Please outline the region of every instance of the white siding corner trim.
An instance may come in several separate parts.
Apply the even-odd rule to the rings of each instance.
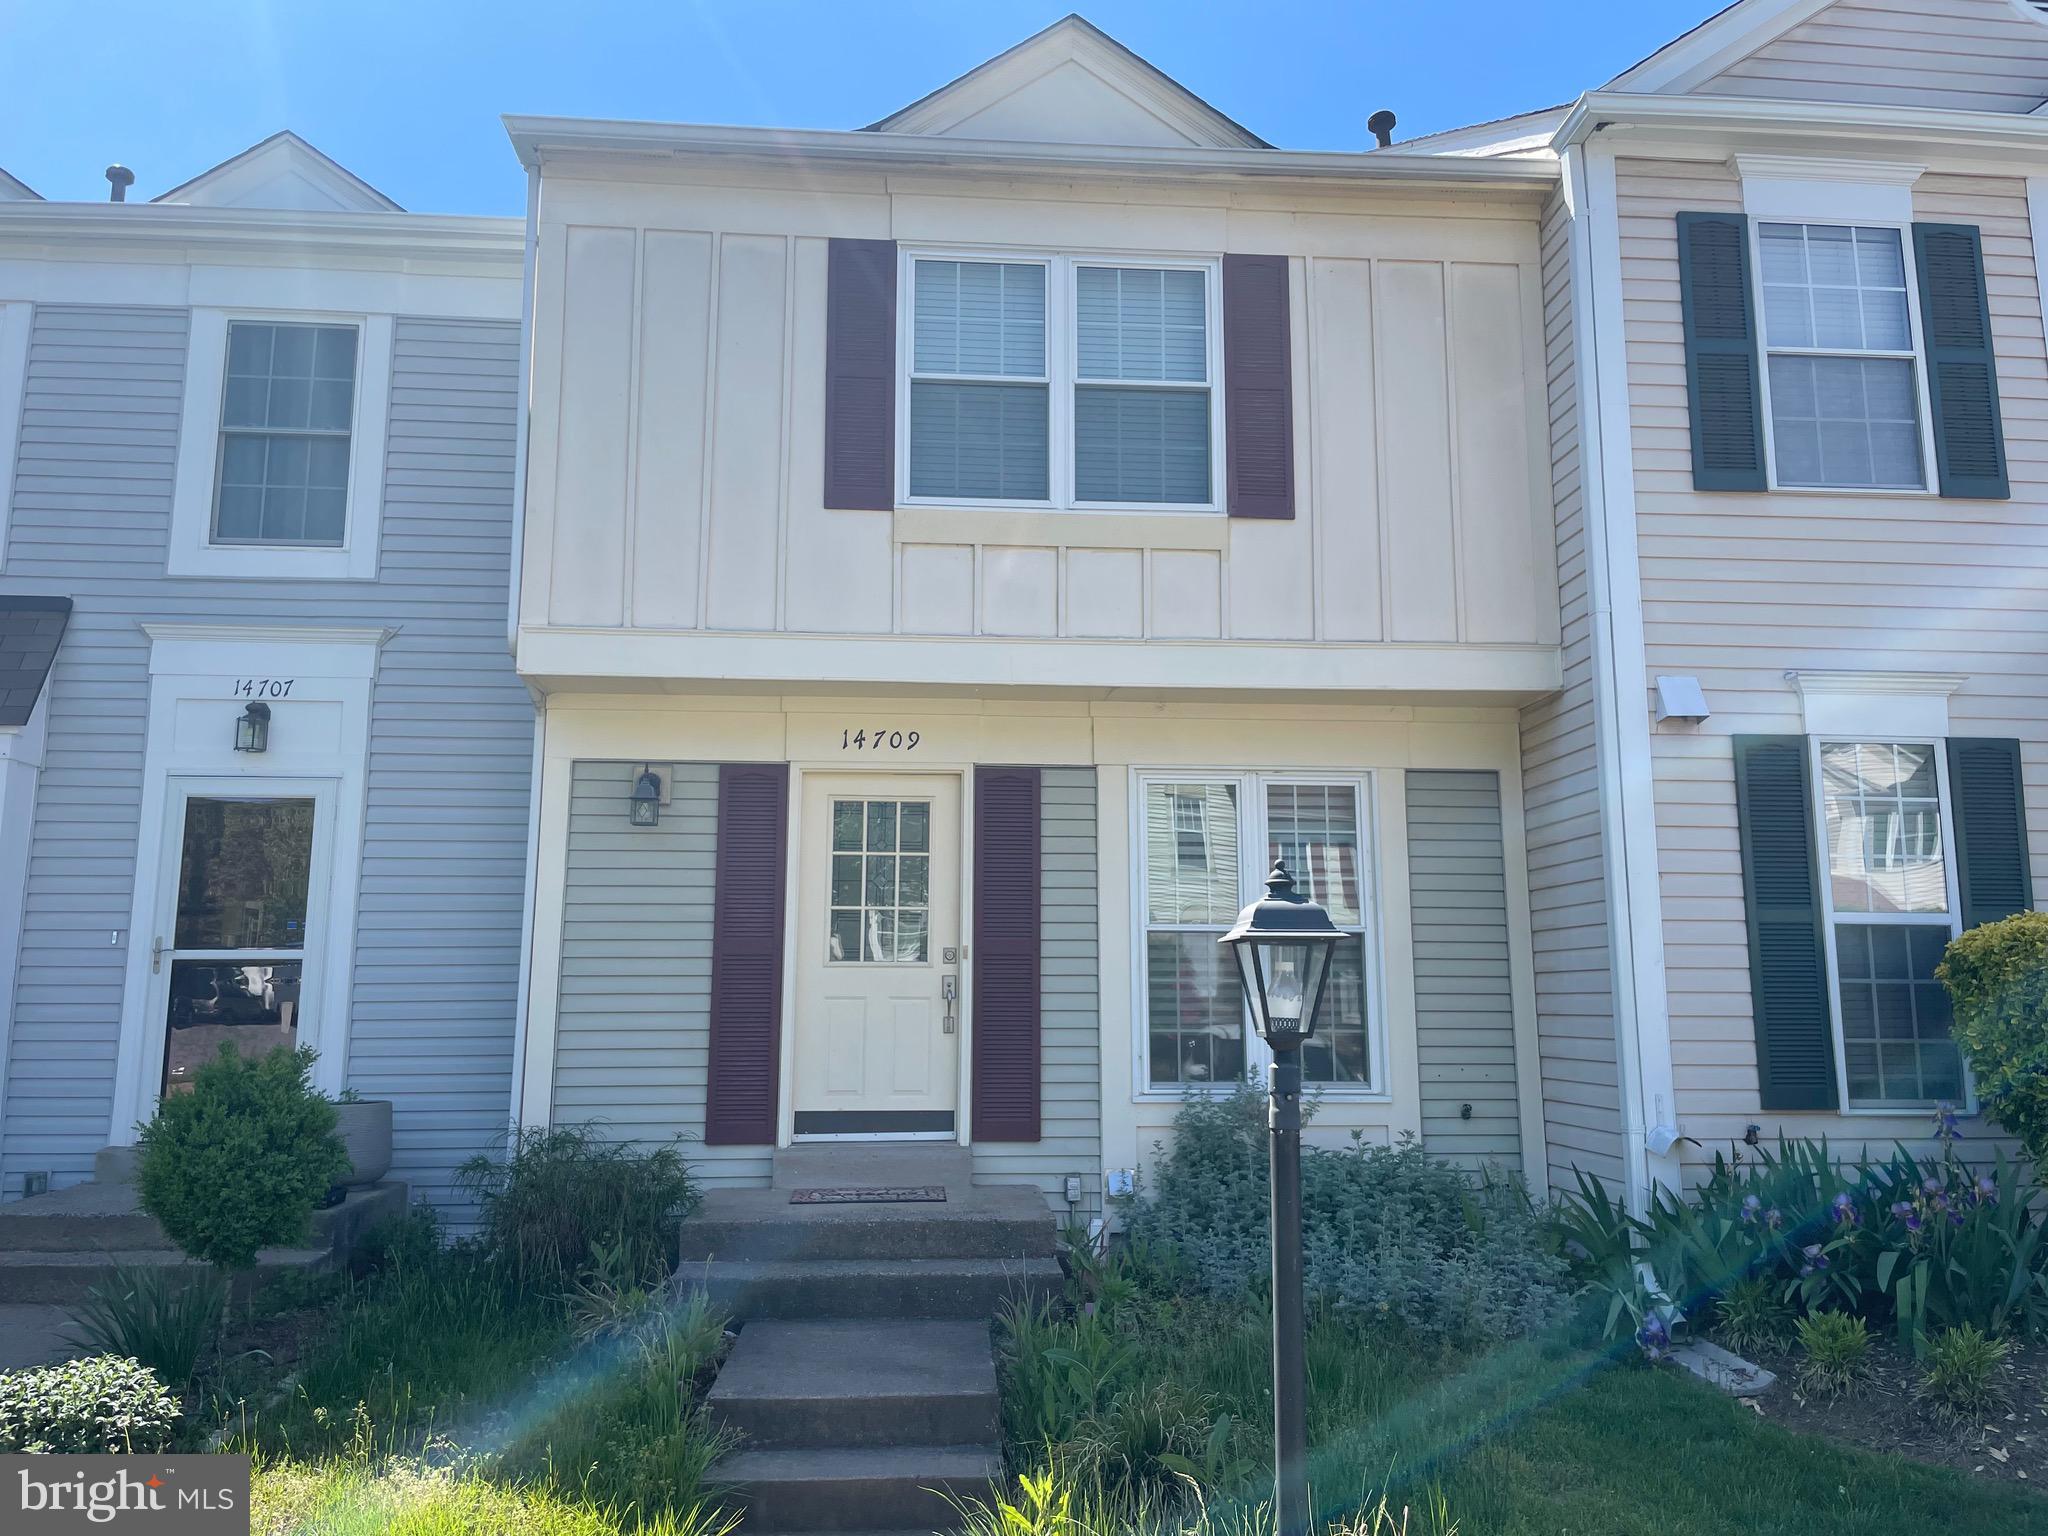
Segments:
[[[191,315],[166,569],[168,575],[280,579],[373,580],[377,574],[395,329],[392,315],[194,308]],[[360,328],[345,531],[341,547],[218,545],[211,541],[222,420],[229,321],[238,319],[272,322],[340,321]]]
[[[17,461],[17,451],[26,391],[26,382],[34,307],[26,302],[0,303],[0,477],[0,536],[0,568],[4,568],[6,540]]]
[[[303,992],[306,1003],[298,1042],[319,1052],[313,1082],[330,1096],[345,1086],[352,955],[364,821],[364,792],[371,694],[381,648],[391,630],[144,624],[150,642],[148,727],[131,923],[111,940],[127,947],[110,1142],[128,1144],[154,1105],[163,1044],[163,978],[152,949],[156,939],[167,939],[175,908],[182,807],[188,795],[260,793],[313,798],[316,818]],[[272,700],[271,749],[258,756],[233,751],[234,721],[246,700],[236,692],[243,679],[292,679],[289,695]]]

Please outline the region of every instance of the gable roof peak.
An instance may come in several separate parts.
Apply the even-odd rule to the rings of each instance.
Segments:
[[[863,131],[1030,141],[1268,149],[1273,147],[1079,14],[1071,13],[890,115],[866,126]]]
[[[288,128],[278,132],[151,200],[157,203],[299,211],[344,212],[404,212],[400,205]]]

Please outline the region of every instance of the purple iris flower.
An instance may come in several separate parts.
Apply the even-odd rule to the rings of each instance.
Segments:
[[[1764,1220],[1767,1228],[1771,1230],[1776,1230],[1782,1226],[1782,1214],[1777,1208],[1773,1207],[1765,1212]]]
[[[1829,1268],[1829,1262],[1820,1244],[1808,1244],[1802,1250],[1802,1256],[1805,1261],[1798,1272],[1801,1277],[1808,1276],[1818,1271],[1823,1271]]]
[[[1758,1218],[1763,1204],[1756,1194],[1749,1194],[1744,1197],[1741,1208],[1741,1219],[1746,1224],[1754,1224]]]
[[[1902,1221],[1909,1232],[1918,1232],[1922,1226],[1922,1221],[1918,1212],[1911,1203],[1904,1201],[1894,1202],[1891,1208],[1891,1213]]]
[[[1837,1224],[1845,1226],[1854,1226],[1859,1224],[1859,1218],[1854,1197],[1846,1190],[1836,1196],[1832,1203],[1832,1210]]]
[[[1668,1352],[1670,1344],[1668,1329],[1662,1319],[1653,1313],[1646,1317],[1636,1333],[1636,1341],[1648,1359],[1654,1362],[1662,1360]]]
[[[1938,1108],[1935,1114],[1935,1127],[1937,1138],[1945,1144],[1960,1137],[1955,1110],[1951,1104],[1943,1103]]]
[[[1930,1175],[1922,1180],[1922,1190],[1931,1196],[1937,1194],[1945,1188],[1945,1182],[1940,1176]]]
[[[1997,1200],[1997,1181],[1990,1175],[1980,1175],[1975,1182],[1975,1199],[1980,1204],[1995,1204]]]

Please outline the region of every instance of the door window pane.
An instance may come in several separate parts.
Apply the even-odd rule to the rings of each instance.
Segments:
[[[171,962],[164,1071],[161,1091],[166,1095],[190,1090],[193,1072],[218,1056],[222,1044],[230,1044],[245,1058],[260,1057],[275,1049],[296,1047],[302,962],[247,959],[219,960],[176,959]]]
[[[173,945],[178,949],[295,949],[304,948],[315,806],[311,800],[194,798],[187,801]]]
[[[832,801],[833,853],[830,858],[827,957],[829,963],[923,963],[929,959],[929,848],[930,806],[928,802],[847,799]]]

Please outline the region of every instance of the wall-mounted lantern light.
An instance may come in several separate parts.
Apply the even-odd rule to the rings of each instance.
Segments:
[[[660,777],[649,768],[640,774],[630,799],[630,823],[637,827],[652,827],[658,825],[662,787]]]
[[[237,752],[260,754],[267,750],[271,710],[265,702],[250,702],[236,721],[234,747]]]

